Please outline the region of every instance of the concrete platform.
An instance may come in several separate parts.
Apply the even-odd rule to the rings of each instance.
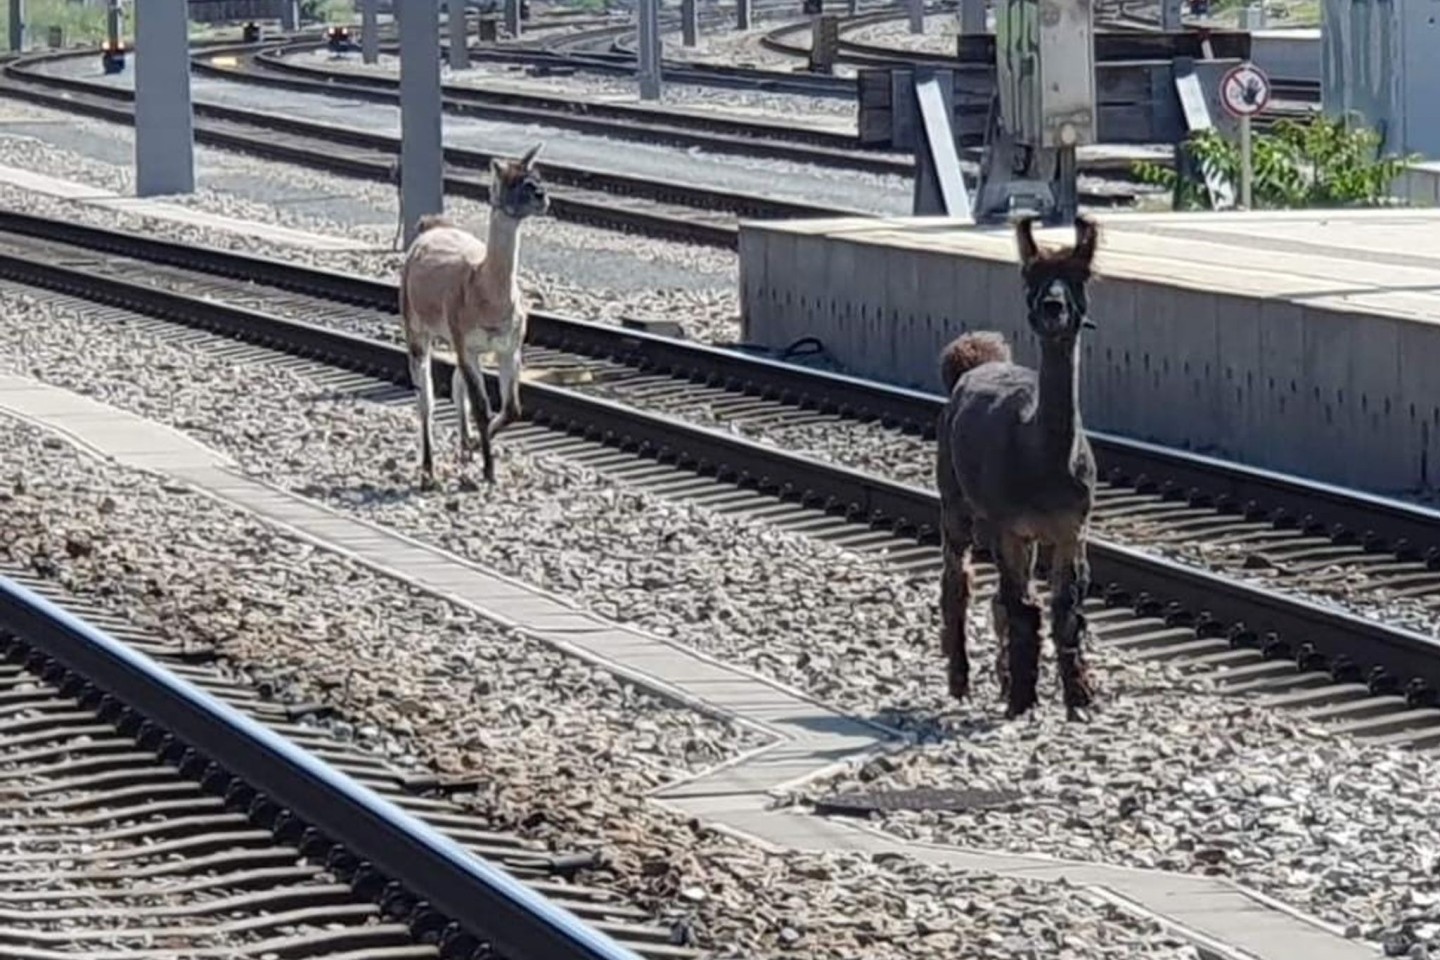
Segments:
[[[1096,330],[1085,335],[1081,374],[1083,406],[1087,427],[1385,493],[1430,492],[1440,476],[1440,378],[1433,372],[1440,353],[1440,210],[1098,215],[1103,233],[1091,297]],[[1024,321],[1014,237],[1010,228],[974,229],[940,218],[742,223],[740,244],[744,339],[777,348],[814,335],[855,375],[938,392],[937,353],[950,338],[967,329],[998,329],[1011,336],[1021,363],[1037,360],[1032,337]],[[1067,229],[1036,231],[1041,244],[1073,241]]]
[[[1345,939],[1331,926],[1232,883],[1214,878],[911,843],[850,824],[772,808],[769,798],[835,768],[901,745],[900,739],[882,726],[838,713],[802,693],[663,638],[610,622],[561,598],[395,532],[342,515],[312,501],[248,477],[235,463],[172,429],[83,396],[22,377],[0,376],[0,412],[51,430],[93,455],[169,476],[206,495],[259,516],[294,535],[499,622],[701,711],[730,717],[770,733],[771,744],[655,792],[653,801],[776,849],[840,849],[912,857],[925,862],[1022,878],[1062,880],[1089,888],[1127,911],[1161,921],[1212,960],[1360,960],[1378,955],[1372,946]]]

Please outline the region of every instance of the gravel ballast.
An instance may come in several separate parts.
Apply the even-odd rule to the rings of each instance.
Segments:
[[[13,454],[0,497],[0,561],[40,574],[173,642],[214,644],[241,669],[263,676],[297,698],[336,703],[360,740],[402,762],[424,761],[449,774],[479,775],[482,784],[472,802],[493,824],[572,851],[601,842],[606,865],[581,880],[619,890],[658,913],[683,940],[735,959],[783,949],[836,960],[919,960],[964,947],[967,956],[999,959],[1018,956],[1195,958],[1195,951],[1087,893],[1068,887],[929,868],[898,858],[872,860],[858,855],[780,855],[688,823],[642,801],[641,793],[673,775],[755,743],[755,736],[656,700],[607,674],[543,648],[458,608],[377,576],[367,569],[291,539],[253,518],[149,475],[87,457],[41,430],[0,416],[0,439]]]
[[[993,650],[987,636],[971,642],[981,672],[978,704],[957,709],[945,698],[938,655],[934,580],[900,577],[879,563],[805,539],[626,490],[556,458],[531,456],[502,438],[498,485],[482,495],[414,491],[414,408],[337,399],[290,372],[267,367],[236,366],[194,346],[183,347],[7,292],[0,299],[9,321],[4,365],[172,425],[235,456],[255,473],[351,513],[399,529],[575,599],[606,615],[676,639],[806,690],[847,711],[909,728],[924,740],[944,739],[996,726],[990,668]],[[1132,662],[1101,649],[1095,657],[1111,723],[1054,732],[1053,742],[1070,744],[1092,778],[1130,772],[1108,760],[1139,729],[1154,731],[1165,757],[1181,757],[1175,778],[1158,782],[1155,805],[1181,803],[1185,783],[1209,775],[1208,758],[1236,749],[1227,718],[1250,707],[1209,696],[1199,684],[1159,665]],[[1360,837],[1347,860],[1383,889],[1367,904],[1391,921],[1402,914],[1412,886],[1382,883],[1405,869],[1392,839]],[[1372,922],[1347,896],[1321,890],[1313,897],[1279,882],[1269,866],[1246,859],[1232,866],[1237,877],[1363,925]],[[1295,759],[1291,743],[1257,743],[1245,760],[1252,772],[1282,779]],[[1387,837],[1421,835],[1432,813],[1426,804],[1387,806]],[[1356,750],[1328,762],[1330,773],[1363,782],[1375,764],[1374,753]],[[1345,795],[1316,792],[1311,802],[1343,819]],[[981,738],[974,749],[1014,751],[1004,738]],[[453,437],[441,432],[442,463],[449,467]],[[1003,728],[1002,737],[1026,736],[1023,722]],[[1255,729],[1287,722],[1256,713]],[[1053,673],[1046,662],[1045,690],[1054,690]],[[1049,723],[1051,693],[1037,723]],[[1017,829],[1015,848],[1032,842]],[[976,626],[985,620],[977,603]]]
[[[394,281],[403,256],[392,248],[398,211],[396,191],[384,185],[322,174],[289,164],[274,163],[197,146],[200,187],[194,195],[162,198],[167,202],[223,216],[352,239],[371,246],[367,251],[330,251],[291,246],[277,248],[270,240],[148,216],[123,208],[110,209],[53,197],[0,182],[0,204],[27,212],[105,227],[137,230],[174,240],[269,256],[281,256],[293,262]],[[521,236],[520,271],[522,288],[535,305],[600,321],[616,322],[621,316],[680,318],[695,339],[731,341],[738,337],[737,256],[731,252],[633,236],[563,222],[547,217],[528,221]],[[3,100],[28,135],[0,137],[0,165],[32,170],[128,196],[134,191],[130,162],[98,160],[92,153],[106,154],[109,140],[133,141],[132,130]],[[488,224],[489,205],[455,197],[447,198],[447,214],[483,238]]]

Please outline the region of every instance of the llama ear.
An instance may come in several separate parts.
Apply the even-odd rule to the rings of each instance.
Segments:
[[[539,141],[519,160],[519,166],[523,169],[528,170],[532,168],[536,159],[545,145],[544,141]]]
[[[1028,217],[1018,221],[1015,228],[1017,241],[1022,267],[1028,267],[1039,255],[1039,251],[1034,239],[1032,230],[1033,218]]]
[[[1099,233],[1098,226],[1094,220],[1087,216],[1076,216],[1075,222],[1076,242],[1073,253],[1073,257],[1088,266],[1092,261],[1098,246]]]

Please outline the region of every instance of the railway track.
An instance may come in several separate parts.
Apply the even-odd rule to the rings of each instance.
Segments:
[[[1440,513],[1109,436],[1091,433],[1102,475],[1091,556],[1095,587],[1086,607],[1100,642],[1211,673],[1230,690],[1261,695],[1353,735],[1432,751],[1440,748],[1440,649],[1435,638],[1323,604],[1325,582],[1407,595],[1440,607]],[[764,522],[882,559],[900,573],[929,578],[938,568],[936,496],[927,486],[939,398],[706,346],[539,313],[532,317],[529,363],[567,385],[531,381],[522,388],[529,421],[502,436],[530,450],[561,453],[634,486]],[[402,346],[373,337],[380,326],[395,327],[393,285],[6,213],[0,220],[0,277],[146,314],[158,336],[233,346],[232,338],[258,345],[243,358],[309,368],[335,391],[409,406],[407,359]],[[865,429],[882,433],[887,453],[865,470],[805,452],[815,430],[830,438]],[[1205,564],[1158,555],[1186,544],[1217,555]],[[437,382],[447,382],[448,364],[440,360]]]
[[[96,608],[77,603],[36,573],[0,568],[0,820],[0,881],[5,887],[0,933],[5,955],[15,960],[280,957],[309,960],[416,960],[504,956],[512,959],[681,960],[702,955],[610,892],[582,880],[597,860],[592,852],[557,853],[488,826],[445,794],[465,791],[372,757],[328,728],[322,705],[281,702],[202,651],[167,644]]]
[[[635,177],[540,160],[539,164],[550,188],[551,208],[557,219],[733,250],[738,244],[738,218],[761,219],[872,215],[865,212],[732,192],[650,177]],[[342,175],[394,183],[399,147],[399,138],[216,104],[195,103],[196,141]],[[4,65],[2,93],[42,105],[120,123],[133,124],[133,92],[81,79],[46,75],[43,64],[89,54],[66,51],[24,57]],[[470,149],[446,148],[446,192],[453,195],[488,201],[488,166],[495,154]],[[219,48],[210,48],[214,54],[240,48]]]

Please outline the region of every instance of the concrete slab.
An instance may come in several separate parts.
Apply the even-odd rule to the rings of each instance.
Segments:
[[[1435,436],[1440,424],[1440,381],[1406,369],[1440,352],[1440,210],[1436,209],[1366,210],[1180,214],[1099,213],[1102,238],[1091,299],[1096,329],[1082,341],[1081,396],[1087,427],[1392,495],[1432,494],[1437,488]],[[997,329],[1011,338],[1020,363],[1039,362],[1033,336],[1025,323],[1014,236],[1010,228],[968,228],[953,219],[767,221],[742,224],[740,241],[743,339],[778,348],[813,335],[852,374],[937,393],[939,350],[965,329]],[[1041,245],[1073,242],[1070,230],[1037,230]]]
[[[1035,879],[1064,879],[1091,887],[1124,908],[1151,913],[1201,948],[1205,956],[1241,960],[1288,960],[1303,953],[1307,960],[1359,960],[1375,951],[1338,936],[1327,926],[1233,885],[1211,878],[908,843],[842,820],[827,820],[785,809],[770,809],[772,795],[898,744],[884,727],[835,712],[796,691],[667,640],[606,621],[553,595],[391,531],[346,516],[242,474],[231,462],[171,429],[79,395],[18,377],[0,377],[0,412],[46,426],[92,454],[165,473],[214,498],[272,521],[299,537],[597,663],[666,697],[771,733],[772,744],[653,793],[652,801],[779,849],[842,849],[910,857],[936,864]],[[534,627],[526,621],[541,618],[578,625],[575,632]]]

